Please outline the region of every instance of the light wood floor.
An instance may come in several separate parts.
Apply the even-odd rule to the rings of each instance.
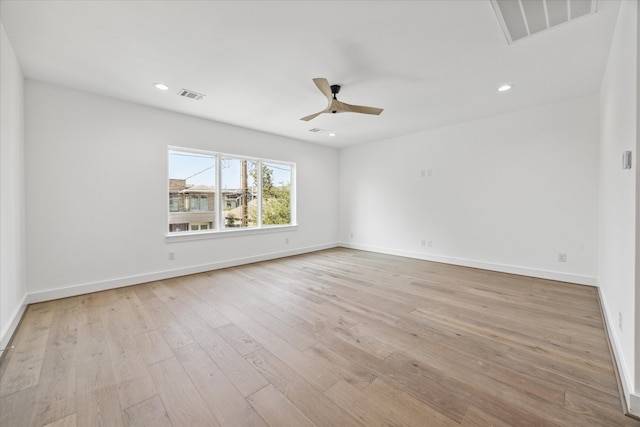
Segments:
[[[343,249],[332,250],[69,298],[30,306],[0,367],[0,426],[13,426],[305,426],[639,426],[639,422],[623,415],[595,288]]]

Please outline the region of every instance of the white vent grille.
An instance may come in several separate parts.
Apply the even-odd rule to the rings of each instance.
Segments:
[[[491,0],[496,15],[509,43],[514,42],[584,16],[597,12],[597,0]]]
[[[199,100],[203,99],[205,95],[186,89],[181,89],[178,93],[179,96],[188,98],[190,99]]]
[[[318,133],[325,132],[325,130],[318,128],[312,128],[308,130],[313,133]]]

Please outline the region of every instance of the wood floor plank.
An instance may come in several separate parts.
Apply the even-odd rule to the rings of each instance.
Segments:
[[[130,407],[124,410],[124,427],[172,427],[172,424],[160,398],[156,395],[144,401]]]
[[[504,366],[522,374],[527,374],[544,380],[562,387],[579,388],[594,388],[598,390],[608,390],[613,392],[615,380],[611,374],[596,375],[583,366],[558,360],[540,353],[541,349],[517,348],[507,341],[495,339],[496,337],[483,334],[476,334],[472,331],[467,329],[459,329],[446,319],[433,315],[429,315],[420,322],[403,321],[401,327],[433,342],[446,345]],[[600,385],[601,380],[606,383]]]
[[[333,351],[323,344],[319,343],[304,351],[311,359],[319,360],[323,363],[330,363],[337,371],[344,380],[351,385],[359,389],[367,387],[376,377],[374,373],[368,370],[355,361],[348,359]]]
[[[480,359],[471,355],[461,352],[457,348],[445,346],[431,347],[426,351],[420,346],[421,338],[400,328],[391,328],[384,324],[376,325],[358,325],[353,328],[364,334],[376,334],[380,340],[395,348],[399,352],[427,363],[432,367],[442,372],[446,372],[448,376],[477,387],[486,387],[497,393],[503,393],[514,398],[521,394],[521,398],[538,398],[537,405],[542,401],[550,403],[561,402],[564,398],[564,390],[540,381],[534,377],[509,370],[490,361]]]
[[[394,353],[384,360],[388,367],[385,372],[379,372],[379,377],[403,387],[407,393],[435,408],[440,412],[457,422],[461,422],[472,400],[472,391],[459,379],[451,377],[414,358],[407,357],[399,353]]]
[[[240,301],[242,310],[247,311],[251,313],[251,318],[259,323],[286,341],[300,350],[304,350],[313,345],[316,341],[310,340],[305,334],[300,334],[292,327],[300,324],[304,321],[296,316],[287,312],[280,307],[261,298],[255,288],[246,289],[246,285],[233,288],[233,297],[236,301]],[[206,291],[210,288],[196,290],[188,289],[191,293]]]
[[[11,394],[6,395],[0,398],[0,426],[29,426],[34,408],[37,391],[35,386],[31,387],[33,388],[20,390]]]
[[[124,425],[122,408],[120,406],[117,388],[115,385],[111,385],[91,392],[78,395],[76,411],[77,419],[77,424],[80,426],[120,427]]]
[[[174,358],[170,358],[149,367],[150,371],[162,402],[173,425],[185,426],[220,427],[216,419],[207,406],[179,362]]]
[[[176,318],[186,330],[221,369],[243,395],[248,396],[268,384],[267,380],[230,345],[195,312],[183,303],[171,298],[171,294],[166,285],[155,291],[171,311]]]
[[[118,384],[118,394],[121,407],[125,409],[144,401],[157,394],[157,390],[150,374],[146,368],[139,375],[128,379],[120,380]]]
[[[139,353],[139,349],[138,342],[135,336],[123,334],[121,331],[109,329],[108,342],[108,347],[118,385],[118,391],[121,407],[126,408],[141,402],[157,394],[157,392],[142,354]]]
[[[30,305],[27,310],[0,365],[0,426],[146,425],[163,427],[183,425],[232,426],[351,426],[374,425],[415,426],[640,426],[640,421],[624,416],[596,288],[341,248],[322,251]]]
[[[76,381],[77,367],[76,359],[77,329],[77,319],[78,311],[73,309],[59,308],[69,306],[69,301],[65,299],[64,304],[60,303],[53,305],[56,307],[48,340],[41,371],[41,377],[38,383],[37,391],[31,424],[36,425],[44,425],[65,417],[76,412],[76,403],[77,385]]]
[[[307,349],[315,344],[315,341],[311,339],[307,336],[299,333],[292,327],[301,324],[302,320],[293,315],[285,316],[282,310],[276,310],[272,304],[264,304],[254,305],[251,300],[246,303],[251,308],[251,317],[262,325],[285,341],[302,351]],[[292,321],[293,317],[297,320]],[[281,320],[284,318],[288,320]]]
[[[193,310],[213,329],[229,324],[229,320],[227,319],[219,312],[205,299],[200,296],[188,291],[190,289],[198,290],[209,285],[208,280],[203,275],[198,275],[186,278],[173,279],[179,285],[162,289],[167,290],[174,290],[171,296],[178,298],[185,303]]]
[[[279,390],[290,401],[308,418],[316,425],[329,427],[339,425],[343,427],[352,426],[363,426],[357,420],[324,395],[320,390],[309,383],[286,364],[266,350],[260,350],[247,357],[263,374],[275,388]]]
[[[164,339],[162,335],[156,329],[136,335],[135,339],[138,346],[138,350],[144,362],[148,365],[150,365],[174,356],[174,353]]]
[[[377,407],[384,408],[388,417],[394,420],[400,425],[413,426],[418,427],[428,425],[432,427],[450,427],[460,425],[435,409],[416,399],[410,395],[378,378],[376,378],[371,384],[364,389],[364,393]]]
[[[222,427],[232,427],[240,425],[248,427],[260,427],[266,425],[262,418],[256,413],[249,403],[198,344],[195,343],[177,350],[177,357],[205,402]]]
[[[235,324],[230,323],[215,329],[217,333],[231,345],[237,352],[243,356],[245,356],[253,352],[262,348],[262,346]]]
[[[156,328],[161,334],[168,345],[174,350],[195,342],[194,340],[184,328],[170,312],[169,310],[153,291],[148,291],[152,294],[141,300],[141,304],[153,321]],[[160,285],[156,284],[155,289]]]
[[[229,301],[228,298],[219,292],[212,290],[218,303],[226,301],[224,304],[220,304],[220,309],[227,318],[231,319],[237,325],[252,336],[261,345],[289,365],[299,374],[311,383],[324,390],[339,381],[340,377],[332,370],[330,365],[322,362],[314,362],[305,357],[303,353],[253,319],[242,310],[237,308],[236,305],[243,306],[240,302]]]
[[[340,381],[323,393],[344,410],[364,425],[372,427],[377,426],[385,427],[394,424],[394,419],[388,416],[384,412],[383,407],[377,406],[375,402],[371,400],[359,390],[344,381]]]
[[[267,422],[271,427],[314,427],[315,425],[303,414],[272,385],[269,385],[249,396],[248,400],[255,409]]]
[[[100,320],[96,322],[80,324],[78,327],[77,362],[77,370],[76,381],[77,393],[88,393],[118,383],[114,370],[110,352],[108,348],[108,333],[105,326]]]
[[[40,426],[48,424],[76,413],[76,396],[54,400],[48,400],[41,395],[37,395],[35,399],[34,405],[29,413],[30,417],[29,426]]]
[[[58,420],[46,425],[46,426],[43,427],[76,427],[77,425],[76,415],[75,413],[68,416]]]
[[[131,288],[115,289],[118,297],[107,305],[103,311],[103,320],[107,325],[112,334],[116,334],[116,330],[119,335],[136,335],[152,329],[153,321],[143,307],[140,301]]]
[[[472,405],[469,409],[462,423],[462,426],[469,427],[485,427],[489,426],[496,427],[512,427],[511,425],[491,415]]]
[[[24,319],[21,323],[14,340],[15,348],[7,350],[9,354],[5,356],[0,370],[2,381],[0,381],[0,396],[4,396],[36,385],[39,380],[53,317],[54,311],[50,304],[35,304],[27,308]]]
[[[602,402],[595,402],[578,392],[567,391],[564,406],[570,409],[572,413],[577,413],[581,414],[582,425],[587,426],[612,425],[617,425],[621,427],[626,426],[636,426],[640,423],[636,420],[630,418],[620,419],[619,415],[622,410],[619,400],[612,399],[607,405]]]

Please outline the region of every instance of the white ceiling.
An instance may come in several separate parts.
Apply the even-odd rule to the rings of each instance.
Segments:
[[[449,1],[25,1],[1,0],[0,18],[15,50],[25,77],[275,134],[339,147],[368,142],[502,113],[598,93],[619,8],[619,0],[599,0],[598,12],[509,45],[502,31],[489,0]],[[344,85],[338,97],[342,102],[385,108],[380,117],[358,114],[323,114],[308,123],[298,119],[325,108],[328,102],[311,80],[315,77],[326,77],[330,83]],[[181,98],[176,94],[182,87],[207,95],[202,101]],[[507,93],[497,93],[496,87],[507,82],[515,87]],[[164,93],[153,88],[153,82],[163,82],[171,88]],[[308,132],[315,127],[328,131],[317,133]]]

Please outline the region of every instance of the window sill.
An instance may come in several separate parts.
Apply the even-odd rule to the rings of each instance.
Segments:
[[[195,232],[185,232],[173,233],[165,235],[165,239],[166,243],[203,240],[223,238],[238,237],[252,235],[275,233],[290,231],[296,231],[299,227],[296,225],[283,225],[279,226],[268,226],[260,228],[228,229],[217,231]]]

